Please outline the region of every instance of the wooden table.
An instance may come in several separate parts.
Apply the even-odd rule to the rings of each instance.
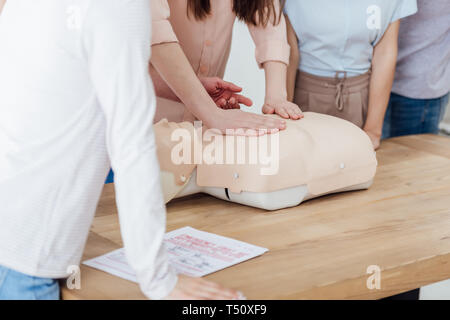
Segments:
[[[297,207],[271,212],[226,202],[204,195],[178,200],[168,205],[168,231],[188,226],[270,248],[269,252],[262,256],[213,274],[206,278],[240,290],[250,299],[375,299],[407,291],[431,283],[450,278],[450,139],[442,136],[422,135],[390,139],[384,142],[377,154],[379,166],[375,182],[369,190],[327,196],[306,202]],[[82,265],[81,270],[82,290],[63,290],[63,299],[140,299],[144,298],[136,284]],[[115,204],[113,186],[105,186],[84,254],[84,260],[106,253],[122,246]],[[369,265],[378,265],[381,270],[381,289],[368,290],[366,283],[368,278],[367,269]]]

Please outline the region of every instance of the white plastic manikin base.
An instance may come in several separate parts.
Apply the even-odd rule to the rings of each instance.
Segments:
[[[371,185],[373,180],[366,183],[348,187],[321,195],[313,195],[309,193],[306,185],[299,186],[271,192],[248,192],[234,193],[224,188],[204,187],[199,187],[196,183],[196,171],[195,171],[184,187],[181,188],[174,185],[172,174],[163,174],[165,188],[173,190],[177,188],[181,189],[175,198],[179,198],[199,193],[204,193],[223,200],[271,211],[297,206],[307,200],[328,194],[351,191],[368,189]],[[173,184],[172,187],[168,185]]]

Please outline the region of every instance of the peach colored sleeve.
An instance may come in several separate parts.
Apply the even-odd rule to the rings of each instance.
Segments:
[[[3,7],[6,1],[7,0],[0,0],[0,14],[1,14]]]
[[[152,26],[152,45],[160,44],[162,43],[179,42],[176,35],[169,20],[170,14],[170,8],[167,0],[151,0]]]
[[[260,68],[262,68],[263,64],[268,61],[278,61],[289,65],[290,47],[287,40],[287,31],[286,22],[283,14],[281,14],[281,18],[278,24],[274,24],[273,17],[270,20],[266,27],[248,24],[248,27],[256,47],[255,56],[256,56],[256,60]],[[275,9],[278,14],[280,8],[280,4],[278,0],[274,0]]]

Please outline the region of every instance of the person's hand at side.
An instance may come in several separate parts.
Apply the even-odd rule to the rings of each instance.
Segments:
[[[178,275],[178,281],[175,287],[171,293],[165,298],[168,300],[235,300],[239,298],[238,292],[234,290],[225,288],[220,285],[216,283],[212,282],[199,278],[195,278],[182,275]]]
[[[374,150],[376,150],[380,147],[381,135],[379,134],[366,129],[364,130],[369,137],[374,147]]]
[[[239,109],[241,104],[245,105],[249,107],[253,105],[252,100],[238,93],[242,92],[242,88],[230,82],[225,81],[218,77],[203,77],[205,78],[200,78],[200,80],[206,90],[219,108],[226,109]]]

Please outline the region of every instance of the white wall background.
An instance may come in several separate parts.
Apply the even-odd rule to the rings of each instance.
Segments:
[[[234,28],[233,40],[229,63],[228,63],[224,79],[232,82],[244,88],[243,94],[251,98],[253,102],[253,106],[249,108],[244,106],[242,108],[243,110],[260,113],[264,102],[265,84],[264,71],[259,69],[255,59],[255,47],[246,25],[237,21]]]
[[[258,68],[257,64],[254,57],[254,53],[255,47],[245,24],[238,22],[234,28],[234,36],[230,58],[226,72],[224,76],[225,80],[233,82],[244,88],[243,93],[252,99],[254,104],[251,108],[243,107],[248,111],[260,113],[264,101],[265,85],[264,72]],[[450,300],[450,280],[424,287],[421,291],[421,299],[443,299]],[[450,109],[446,121],[448,124],[450,133]]]

